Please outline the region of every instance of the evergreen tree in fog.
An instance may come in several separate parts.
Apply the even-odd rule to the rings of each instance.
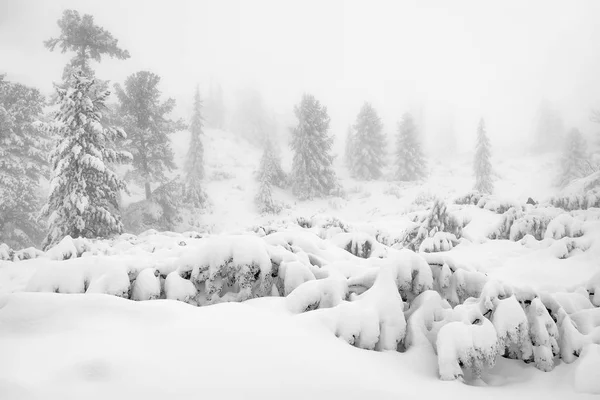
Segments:
[[[405,113],[400,124],[398,126],[396,157],[396,165],[397,167],[396,178],[401,181],[412,181],[426,176],[426,170],[427,166],[423,154],[418,136],[418,132],[413,118],[411,114]]]
[[[281,167],[280,160],[275,154],[271,140],[268,136],[265,141],[264,151],[261,160],[257,176],[259,184],[259,191],[255,199],[261,213],[268,213],[275,214],[281,211],[281,206],[275,203],[272,197],[272,185],[280,187],[284,187],[286,183],[286,177]]]
[[[560,187],[564,187],[576,179],[582,177],[586,174],[587,161],[586,146],[585,140],[578,129],[574,128],[568,133],[563,152],[563,155],[561,165],[561,170],[558,182]]]
[[[345,142],[344,161],[346,167],[351,171],[352,171],[353,162],[354,158],[354,131],[352,126],[348,126]]]
[[[190,143],[184,166],[186,175],[185,192],[186,201],[195,207],[202,208],[206,201],[206,195],[202,189],[201,182],[204,177],[204,149],[201,137],[203,133],[202,102],[198,88],[196,88],[194,100],[194,108],[191,123],[189,128],[190,132]]]
[[[490,159],[491,155],[490,142],[486,134],[484,120],[481,119],[478,127],[476,148],[473,166],[476,180],[474,188],[478,192],[490,194],[493,192],[492,169]]]
[[[382,131],[383,127],[381,120],[374,109],[369,103],[365,103],[357,117],[354,127],[355,132],[352,145],[351,170],[352,176],[358,179],[366,180],[377,179],[381,177],[382,169],[385,164],[385,156],[386,138]]]
[[[18,83],[8,82],[0,74],[0,239],[15,248],[21,248],[38,245],[42,238],[37,220],[37,215],[40,207],[39,182],[47,171],[47,158],[48,137],[38,123],[45,100],[38,90]]]
[[[65,67],[63,74],[63,80],[67,81],[76,69],[82,72],[85,76],[94,77],[94,71],[90,68],[89,61],[93,60],[100,62],[103,55],[107,55],[114,58],[121,59],[126,59],[130,57],[129,52],[118,47],[118,40],[113,37],[109,32],[94,24],[93,16],[86,14],[82,16],[75,10],[65,10],[61,19],[57,21],[61,31],[60,37],[52,38],[43,43],[50,51],[54,51],[58,45],[63,53],[71,51],[76,54]]]
[[[125,184],[110,167],[114,164],[130,162],[131,156],[128,152],[114,150],[114,141],[126,136],[122,130],[104,126],[100,123],[106,99],[109,95],[108,91],[98,94],[94,87],[95,82],[80,72],[75,72],[68,83],[68,89],[57,88],[61,108],[56,115],[57,125],[55,132],[60,140],[51,155],[52,176],[48,201],[41,212],[48,217],[49,231],[43,243],[44,248],[54,244],[67,235],[74,237],[105,237],[123,232],[123,227],[118,210],[118,191],[127,189]]]
[[[333,137],[328,135],[330,120],[326,107],[321,105],[312,95],[305,94],[299,105],[295,106],[295,114],[298,119],[298,124],[292,131],[291,147],[294,152],[291,179],[293,193],[301,200],[328,195],[337,185],[335,173],[332,168],[333,157],[331,150],[333,143]]]
[[[158,88],[160,77],[152,72],[142,71],[129,76],[126,80],[124,89],[116,83],[115,87],[119,102],[118,112],[128,134],[126,141],[124,142],[125,148],[133,154],[133,165],[134,169],[131,175],[137,183],[144,185],[146,199],[150,199],[152,194],[151,185],[156,182],[164,183],[168,180],[165,172],[175,170],[174,156],[169,137],[170,133],[185,129],[185,124],[180,121],[175,121],[168,118],[176,103],[174,99],[170,98],[163,102],[160,98],[162,94]]]

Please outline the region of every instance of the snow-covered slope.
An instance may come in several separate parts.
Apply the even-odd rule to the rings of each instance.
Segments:
[[[541,201],[554,194],[553,181],[556,155],[496,157],[496,196],[464,197],[472,187],[470,154],[430,162],[429,178],[421,182],[399,184],[390,180],[360,183],[350,178],[338,159],[337,171],[345,196],[297,202],[288,191],[275,189],[275,198],[287,205],[280,215],[258,215],[253,200],[259,184],[253,179],[262,151],[228,132],[208,129],[204,138],[207,178],[204,185],[213,204],[201,218],[205,230],[181,233],[148,231],[139,235],[124,234],[111,240],[66,239],[45,253],[34,249],[14,251],[0,244],[0,399],[78,398],[188,398],[196,396],[231,398],[438,398],[587,398],[600,392],[598,369],[600,338],[600,210],[567,211],[544,205],[524,205],[528,197]],[[177,163],[181,168],[187,149],[187,133],[172,137]],[[133,185],[126,203],[142,199],[143,191]],[[284,169],[290,169],[291,154],[282,143]],[[460,379],[472,385],[444,382],[438,379]]]

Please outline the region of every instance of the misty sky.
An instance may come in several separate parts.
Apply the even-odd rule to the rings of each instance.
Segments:
[[[71,55],[49,52],[42,44],[43,40],[60,35],[56,22],[66,7],[94,15],[96,23],[110,31],[132,55],[128,61],[106,59],[100,64],[92,64],[100,78],[122,83],[127,76],[140,70],[149,70],[162,76],[162,93],[178,99],[178,116],[187,117],[195,84],[206,90],[211,79],[222,83],[228,103],[234,103],[238,88],[258,87],[272,111],[288,117],[303,92],[311,92],[327,106],[332,117],[332,131],[342,137],[364,101],[371,101],[383,117],[387,133],[395,132],[396,122],[406,110],[421,115],[428,140],[453,126],[463,145],[472,146],[479,117],[485,117],[492,141],[500,146],[512,140],[526,141],[533,128],[533,120],[542,98],[548,99],[561,109],[567,126],[577,126],[589,135],[599,128],[589,123],[590,110],[600,106],[600,1],[318,1],[232,1],[0,0],[0,73],[8,73],[8,79],[39,87],[46,95],[52,91],[52,82],[60,79],[63,67]]]

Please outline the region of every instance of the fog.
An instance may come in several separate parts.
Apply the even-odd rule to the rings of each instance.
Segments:
[[[430,152],[435,150],[436,137],[451,129],[458,136],[461,149],[470,149],[474,139],[478,119],[484,116],[493,143],[498,147],[524,147],[533,131],[536,113],[543,99],[550,102],[561,112],[566,127],[578,127],[589,136],[598,128],[590,123],[590,110],[600,107],[600,1],[513,1],[497,2],[467,1],[231,1],[66,1],[2,0],[0,4],[0,73],[7,73],[9,79],[37,87],[47,94],[52,93],[52,82],[58,82],[65,64],[72,55],[48,51],[41,42],[60,33],[56,23],[66,7],[93,15],[97,24],[107,29],[132,56],[126,61],[103,59],[102,63],[93,65],[98,77],[120,83],[129,75],[140,70],[149,70],[161,76],[163,95],[177,98],[177,116],[189,118],[194,87],[197,83],[205,93],[211,82],[222,84],[226,103],[232,108],[240,91],[250,88],[260,91],[268,109],[277,114],[283,128],[293,123],[293,108],[304,92],[312,93],[328,107],[332,119],[331,130],[341,147],[347,126],[352,123],[364,100],[373,103],[384,121],[386,131],[391,137],[403,112],[412,111],[419,117]]]

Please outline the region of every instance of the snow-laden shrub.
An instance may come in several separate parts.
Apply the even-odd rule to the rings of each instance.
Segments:
[[[132,284],[131,294],[130,299],[138,301],[158,299],[161,295],[161,290],[160,275],[159,271],[153,268],[146,268],[139,272]]]
[[[476,191],[472,191],[462,196],[455,198],[454,203],[460,205],[477,205],[481,199],[481,198],[485,196],[485,195],[479,192]]]
[[[462,225],[456,217],[448,212],[446,204],[443,200],[437,199],[428,214],[423,219],[418,213],[414,218],[414,222],[418,223],[418,226],[409,231],[403,241],[404,246],[416,252],[420,247],[422,242],[427,238],[433,238],[439,232],[445,232],[450,235],[438,235],[438,239],[446,239],[439,245],[443,247],[444,243],[447,248],[452,243],[457,243],[462,233]],[[429,250],[435,249],[435,240],[427,243],[425,248]]]
[[[520,241],[525,235],[529,234],[536,238],[536,240],[542,240],[547,229],[547,227],[551,219],[548,216],[528,214],[514,220],[510,228],[509,239],[513,241]]]
[[[434,338],[432,332],[434,323],[445,313],[439,311],[452,309],[449,304],[438,292],[431,290],[427,290],[420,294],[410,303],[410,307],[405,313],[405,318],[407,322],[407,330],[404,344],[406,348],[425,345],[434,345]]]
[[[516,359],[520,359],[529,361],[533,356],[533,350],[529,332],[529,322],[527,316],[515,296],[511,296],[505,299],[498,299],[495,304],[491,319],[497,333],[498,337],[499,352],[506,357]]]
[[[426,252],[430,253],[434,252],[449,251],[459,243],[459,241],[454,234],[447,232],[437,232],[431,237],[426,237],[422,242],[419,247],[419,252]]]
[[[600,307],[600,271],[590,278],[586,284],[586,290],[588,291],[590,300],[595,307]]]
[[[558,314],[558,324],[560,343],[560,350],[561,358],[567,363],[571,363],[577,359],[581,354],[583,349],[590,344],[600,344],[600,308],[593,308],[579,311],[570,315],[561,309]]]
[[[197,289],[191,281],[182,277],[179,271],[172,271],[166,277],[164,285],[165,294],[167,299],[182,301],[194,305],[198,305],[195,299],[197,295]]]
[[[289,262],[282,262],[279,267],[277,281],[281,284],[277,284],[280,295],[287,296],[298,287],[304,283],[316,279],[310,268],[302,262],[296,261]]]
[[[432,289],[433,285],[433,279],[431,271],[426,261],[417,254],[408,250],[390,250],[387,258],[382,259],[374,258],[368,260],[368,265],[372,267],[366,270],[364,273],[353,276],[348,279],[348,285],[351,292],[359,294],[372,287],[381,269],[386,268],[390,269],[393,273],[396,286],[403,299],[410,301],[423,292]]]
[[[326,278],[315,280],[309,280],[295,288],[285,299],[287,309],[296,314],[318,309],[335,307],[348,298],[348,285],[345,277],[338,274],[332,274]]]
[[[28,282],[25,288],[26,292],[51,292],[68,294],[75,293],[102,293],[124,297],[129,297],[130,279],[127,269],[117,265],[89,263],[83,263],[77,259],[70,259],[59,262],[53,262],[45,267],[37,269]]]
[[[522,211],[514,207],[512,207],[503,213],[501,222],[487,235],[491,239],[509,239],[511,231],[512,226],[516,220],[520,219],[524,215]]]
[[[202,305],[230,301],[242,301],[254,297],[264,296],[270,293],[276,275],[278,271],[278,265],[272,263],[266,244],[263,240],[255,236],[218,236],[201,239],[201,245],[192,252],[188,254],[179,269],[179,274],[190,273],[190,278],[198,290],[197,302]]]
[[[487,276],[481,272],[469,269],[467,266],[457,264],[451,258],[443,256],[444,253],[422,253],[422,255],[430,267],[433,279],[433,288],[437,291],[453,306],[460,304],[470,297],[478,298],[488,280]]]
[[[545,306],[539,298],[536,297],[531,300],[525,300],[526,305],[525,310],[529,324],[529,332],[531,341],[533,348],[533,354],[535,367],[543,371],[551,371],[554,367],[554,357],[560,353],[558,342],[559,334],[557,325],[548,312]]]
[[[12,258],[13,261],[21,261],[26,260],[33,259],[44,256],[46,254],[40,250],[33,247],[29,247],[21,250],[15,251]],[[0,248],[0,259],[2,259],[2,251]]]
[[[484,209],[494,212],[498,214],[503,214],[512,208],[514,208],[519,211],[523,211],[523,206],[518,202],[513,200],[507,199],[502,199],[492,195],[487,195],[480,198],[477,204],[478,207]]]
[[[563,213],[554,218],[548,223],[544,238],[560,239],[566,237],[574,238],[583,236],[583,224],[581,220],[573,218],[570,214]]]
[[[454,380],[464,375],[463,369],[467,369],[475,378],[479,378],[484,368],[490,368],[494,366],[498,352],[497,334],[493,324],[478,311],[477,307],[466,307],[453,309],[454,320],[442,326],[437,335],[436,348],[438,359],[439,375],[442,380]]]
[[[375,257],[382,258],[387,255],[387,249],[373,237],[363,232],[353,232],[351,233],[339,233],[330,239],[332,243],[354,255],[361,258],[368,258]]]
[[[332,308],[320,309],[301,314],[300,317],[320,321],[334,334],[348,343],[360,348],[374,350],[396,350],[398,345],[404,338],[406,331],[406,323],[403,312],[404,305],[395,283],[395,271],[388,266],[380,269],[373,285],[365,292],[357,296],[351,302],[345,301]]]
[[[596,171],[583,178],[576,180],[564,189],[562,193],[549,199],[549,203],[556,207],[562,208],[567,211],[578,210],[586,210],[593,207],[600,208],[600,171]]]
[[[14,252],[8,245],[4,243],[0,243],[0,260],[4,260],[9,261],[13,259],[13,256]]]

